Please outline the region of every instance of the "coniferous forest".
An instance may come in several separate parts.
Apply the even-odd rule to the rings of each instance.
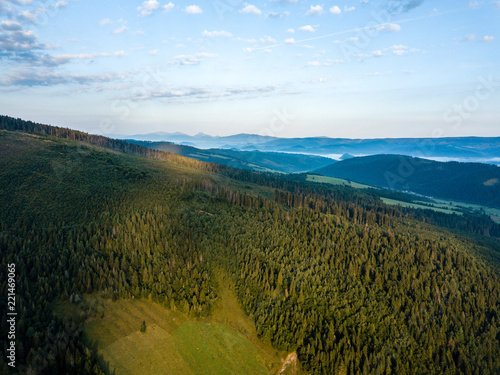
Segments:
[[[72,302],[94,292],[110,300],[149,299],[193,317],[210,316],[220,288],[215,274],[222,268],[234,281],[239,302],[263,339],[269,339],[277,350],[296,351],[302,368],[311,374],[500,374],[500,226],[486,216],[468,214],[460,215],[385,205],[376,191],[306,182],[304,175],[279,175],[255,172],[206,163],[120,141],[2,116],[0,120],[0,295],[8,296],[8,264],[16,264],[17,368],[18,373],[43,374],[109,374],[81,329],[82,321],[96,313],[89,307],[80,320],[54,313],[54,302],[64,300]],[[8,332],[6,298],[0,301],[1,332]],[[7,342],[2,341],[1,373],[12,373],[7,363]]]

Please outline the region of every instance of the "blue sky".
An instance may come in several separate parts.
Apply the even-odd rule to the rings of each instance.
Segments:
[[[322,1],[280,0],[143,1],[45,0],[0,0],[0,113],[25,119],[102,134],[135,134],[162,131],[222,135],[249,133],[286,137],[322,136],[355,138],[406,137],[500,136],[500,1],[448,1],[400,0]]]

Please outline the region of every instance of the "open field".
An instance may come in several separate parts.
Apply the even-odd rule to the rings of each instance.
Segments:
[[[452,207],[460,209],[464,209],[472,211],[476,211],[483,212],[491,217],[494,222],[500,223],[500,209],[498,209],[480,205],[455,201],[439,199],[433,199],[442,207],[446,206],[448,207]]]
[[[338,185],[347,186],[355,188],[362,189],[372,188],[377,189],[376,187],[371,186],[351,181],[338,178],[330,177],[315,175],[308,175],[307,177],[307,181],[322,183],[326,183],[334,185]]]
[[[387,204],[392,205],[400,205],[404,207],[428,209],[449,214],[455,213],[461,215],[463,209],[471,211],[481,211],[490,216],[495,223],[500,223],[500,209],[497,209],[479,205],[455,201],[432,198],[436,203],[432,203],[432,206],[427,206],[428,202],[423,202],[416,200],[412,203],[386,198],[382,197],[381,199]],[[360,189],[366,189],[370,188],[377,189],[376,187],[338,178],[315,175],[308,175],[307,180],[312,182],[325,183],[336,185],[347,186]],[[415,198],[419,198],[416,194]]]
[[[455,213],[462,214],[456,207],[451,208],[449,205],[441,204],[435,204],[432,206],[428,206],[424,204],[420,204],[416,201],[412,203],[381,197],[384,203],[391,205],[400,205],[403,207],[417,208],[426,209],[430,209],[439,212],[443,212],[449,214]],[[315,175],[308,175],[307,180],[312,182],[325,183],[336,185],[347,186],[359,189],[367,189],[369,188],[378,189],[375,187],[359,183],[338,178],[321,176]]]
[[[171,375],[220,374],[252,374],[273,375],[279,373],[288,354],[272,348],[271,344],[258,338],[253,322],[242,311],[233,291],[233,285],[229,278],[219,274],[220,296],[211,317],[200,319],[190,318],[181,312],[168,309],[160,304],[146,300],[120,300],[115,302],[93,295],[85,296],[85,304],[97,310],[96,317],[87,320],[84,327],[87,336],[92,344],[97,343],[98,353],[108,365],[111,372],[117,375],[124,374],[167,374]],[[60,313],[73,315],[80,311],[75,304],[63,303],[55,307]],[[297,362],[285,368],[283,374],[304,374]],[[142,321],[146,322],[146,332],[139,332]]]
[[[461,214],[463,213],[453,208],[445,208],[441,207],[444,205],[434,206],[429,206],[421,204],[416,203],[412,203],[395,200],[387,198],[381,197],[382,201],[387,204],[390,205],[400,205],[403,207],[417,208],[424,209],[428,209],[439,212],[448,213],[446,214],[451,214],[455,213],[459,215],[463,215]]]

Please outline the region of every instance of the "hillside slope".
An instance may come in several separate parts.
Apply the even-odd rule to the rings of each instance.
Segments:
[[[404,191],[410,191],[420,194],[433,197],[474,203],[492,207],[500,207],[500,167],[478,163],[440,162],[400,155],[375,155],[373,156],[361,157],[345,160],[317,170],[315,172],[326,176],[347,179],[371,185]]]
[[[263,174],[212,165],[169,154],[150,154],[138,146],[132,154],[73,140],[84,135],[67,130],[65,138],[14,131],[0,131],[0,248],[1,252],[0,289],[7,296],[7,264],[16,263],[17,355],[18,367],[36,373],[59,374],[76,373],[99,374],[110,370],[96,355],[99,349],[77,328],[90,318],[101,319],[114,332],[121,332],[137,343],[137,324],[99,316],[92,306],[81,309],[77,317],[61,317],[53,312],[56,301],[79,305],[82,295],[96,294],[108,302],[150,301],[194,319],[209,319],[217,314],[217,304],[224,290],[216,276],[221,268],[230,278],[240,306],[254,324],[258,336],[279,351],[296,352],[301,365],[311,374],[354,373],[498,373],[500,369],[500,283],[498,255],[500,247],[498,239],[439,228],[427,223],[434,217],[384,205],[379,198],[360,190],[302,182],[298,178]],[[196,329],[188,325],[179,340],[194,340]],[[5,347],[1,347],[0,368],[7,373]],[[210,340],[224,337],[224,331],[205,331]],[[155,329],[150,332],[152,342],[167,335]],[[56,134],[62,130],[36,126],[44,134]],[[178,350],[187,357],[197,356],[189,348]],[[464,219],[448,214],[443,220],[454,222]],[[108,349],[111,356],[121,352],[119,346]],[[6,304],[0,304],[0,314],[6,317]],[[8,328],[2,319],[2,331]]]

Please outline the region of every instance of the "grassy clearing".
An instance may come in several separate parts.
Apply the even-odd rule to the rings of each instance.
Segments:
[[[281,368],[282,364],[288,353],[274,349],[269,340],[262,340],[258,338],[254,323],[249,318],[243,311],[234,293],[234,284],[230,278],[221,271],[217,272],[217,281],[219,285],[218,293],[220,297],[216,304],[214,312],[211,318],[214,321],[226,325],[245,337],[253,346],[256,349],[261,362],[265,364],[270,374],[277,374]],[[306,374],[299,367],[294,374]]]
[[[116,341],[112,344],[99,351],[110,364],[110,368],[117,374],[155,374],[190,375],[194,373],[184,359],[177,349],[173,337],[167,332],[154,323],[147,328],[145,334],[137,331],[126,336]]]
[[[93,299],[99,306],[97,317],[90,320],[85,324],[85,331],[91,342],[97,341],[98,352],[109,365],[110,371],[116,374],[171,374],[175,375],[208,374],[269,374],[265,364],[252,344],[242,335],[225,325],[208,320],[193,321],[178,311],[173,311],[151,301],[141,300],[121,300],[114,302],[91,297],[87,304]],[[139,332],[142,320],[146,321],[147,328],[145,333]],[[104,317],[100,317],[104,311]]]
[[[315,175],[308,175],[307,177],[307,181],[322,183],[326,183],[334,185],[340,185],[360,189],[377,188],[372,186],[371,186],[351,181],[338,178],[330,177]]]
[[[288,353],[278,351],[271,346],[270,342],[259,339],[253,322],[244,314],[234,293],[234,285],[228,277],[219,272],[218,277],[220,297],[210,318],[193,319],[178,311],[172,311],[157,303],[146,300],[120,300],[115,302],[92,295],[85,297],[85,305],[98,311],[96,316],[87,320],[84,327],[87,336],[92,343],[97,343],[98,352],[109,366],[111,373],[119,374],[158,374],[181,375],[210,374],[273,375],[279,372]],[[56,305],[56,310],[61,314],[76,316],[81,310],[77,305],[64,302]],[[283,373],[296,375],[305,374],[298,363]],[[142,320],[146,321],[146,333],[139,332]]]
[[[381,197],[382,201],[387,204],[390,205],[400,205],[403,207],[417,208],[424,209],[429,209],[434,211],[441,212],[448,214],[452,214],[455,213],[462,216],[462,212],[456,210],[456,208],[445,208],[434,206],[436,205],[430,206],[424,205],[416,203],[412,203],[395,200],[387,198]]]
[[[463,210],[474,212],[482,212],[490,216],[493,221],[500,224],[500,209],[493,208],[479,205],[455,201],[432,198],[435,203],[432,203],[432,206],[427,206],[428,202],[424,202],[416,200],[412,203],[405,202],[387,198],[380,198],[387,204],[392,205],[396,205],[400,204],[403,207],[430,209],[439,212],[443,212],[449,214],[455,213],[461,215]],[[308,175],[307,180],[312,182],[327,183],[335,185],[339,185],[362,189],[373,188],[378,189],[375,187],[358,183],[338,178],[329,177],[314,175]]]
[[[490,216],[494,222],[500,223],[500,209],[474,204],[461,202],[457,201],[438,199],[433,199],[441,206],[452,207],[458,209],[463,209],[474,212],[482,212]]]
[[[218,323],[186,322],[180,328],[173,332],[172,337],[175,343],[177,350],[195,374],[202,374],[206,375],[217,374],[246,374],[267,375],[268,371],[264,365],[259,359],[255,349],[246,339],[225,325]]]

